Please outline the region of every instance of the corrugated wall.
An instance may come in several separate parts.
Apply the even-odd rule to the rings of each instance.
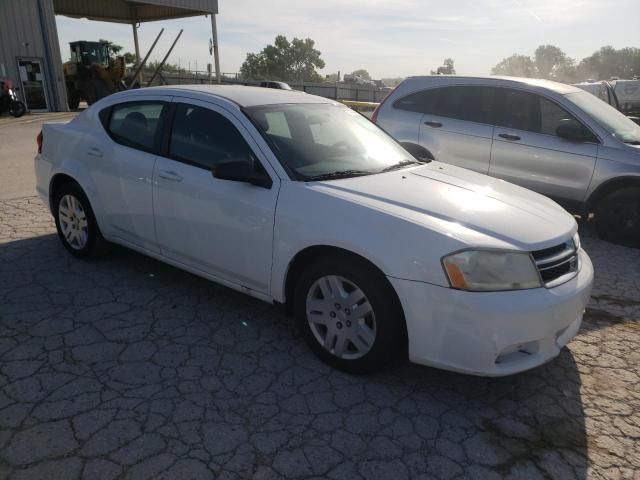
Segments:
[[[15,84],[19,86],[19,75],[17,63],[19,57],[34,57],[42,59],[45,77],[45,85],[50,111],[64,111],[68,109],[66,99],[62,66],[58,44],[58,39],[52,0],[0,0],[0,76],[4,75],[11,79]]]

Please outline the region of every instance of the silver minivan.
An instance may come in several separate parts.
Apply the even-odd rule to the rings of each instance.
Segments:
[[[423,76],[406,78],[379,106],[372,119],[418,157],[429,158],[467,168],[514,183],[551,197],[570,211],[585,218],[594,212],[597,231],[601,237],[619,243],[640,244],[640,127],[621,113],[587,92],[572,86],[539,79],[495,77]]]

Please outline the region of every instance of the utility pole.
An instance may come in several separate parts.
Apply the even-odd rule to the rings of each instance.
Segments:
[[[216,81],[219,85],[221,82],[220,66],[219,59],[218,42],[217,31],[216,18],[216,14],[212,13],[211,15],[212,35],[212,41],[214,61],[215,67],[216,77]]]

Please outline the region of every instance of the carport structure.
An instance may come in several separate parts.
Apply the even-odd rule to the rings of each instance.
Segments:
[[[216,19],[218,11],[218,0],[0,0],[0,76],[5,76],[21,83],[28,108],[33,111],[68,111],[66,90],[55,15],[99,21],[132,24],[135,49],[138,62],[141,58],[138,37],[138,26],[144,22],[208,15],[211,19],[213,49],[216,79],[220,82],[220,75]]]
[[[203,15],[211,15],[213,49],[216,78],[219,84],[220,79],[219,58],[217,37],[216,16],[218,12],[218,5],[217,0],[138,0],[134,1],[128,0],[53,0],[55,14],[76,18],[86,18],[90,20],[109,22],[128,23],[132,25],[136,56],[138,63],[141,58],[137,30],[141,22],[145,22],[180,18]]]

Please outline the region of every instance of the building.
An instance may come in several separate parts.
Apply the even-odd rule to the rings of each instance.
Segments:
[[[136,53],[140,57],[136,28],[143,22],[203,15],[211,15],[213,45],[216,75],[219,79],[219,64],[216,25],[217,0],[9,0],[0,0],[0,77],[7,77],[18,87],[28,109],[34,112],[68,110],[67,97],[55,15],[63,15],[75,18],[87,18],[91,20],[131,24]]]

